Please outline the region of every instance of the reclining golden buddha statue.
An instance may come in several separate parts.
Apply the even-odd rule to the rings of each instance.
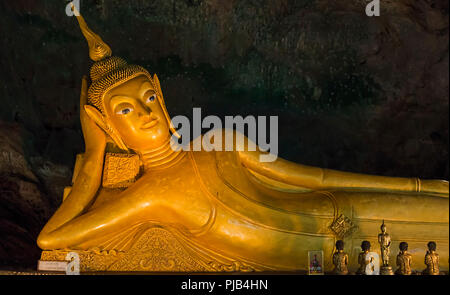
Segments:
[[[396,248],[403,241],[408,242],[414,263],[411,268],[422,269],[427,241],[436,241],[441,259],[441,269],[448,270],[449,198],[449,186],[447,181],[374,176],[310,167],[290,162],[279,158],[272,162],[259,162],[260,151],[188,151],[173,149],[171,145],[171,134],[177,134],[166,109],[159,81],[156,75],[152,77],[143,67],[127,64],[123,59],[112,56],[111,50],[100,37],[90,30],[81,16],[77,16],[82,31],[88,42],[91,58],[94,62],[90,72],[90,87],[85,77],[82,82],[80,116],[85,143],[85,153],[77,156],[71,187],[65,189],[62,203],[38,236],[38,246],[43,249],[41,260],[64,260],[68,252],[79,253],[82,272],[99,271],[141,271],[216,272],[239,271],[295,271],[308,269],[308,250],[324,250],[325,270],[332,270],[332,257],[336,240],[343,239],[349,256],[349,269],[357,269],[361,241],[367,240],[376,245],[379,226],[384,219],[391,231],[392,247]]]

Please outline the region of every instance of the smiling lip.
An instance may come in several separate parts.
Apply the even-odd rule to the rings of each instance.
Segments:
[[[149,129],[155,126],[158,122],[158,120],[156,119],[154,120],[153,120],[149,122],[142,125],[141,129],[145,129],[143,130]]]

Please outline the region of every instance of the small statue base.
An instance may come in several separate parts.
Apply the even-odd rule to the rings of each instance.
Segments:
[[[394,272],[391,266],[382,266],[380,269],[380,275],[394,275]]]

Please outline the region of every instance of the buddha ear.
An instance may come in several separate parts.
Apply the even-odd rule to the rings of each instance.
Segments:
[[[156,74],[154,74],[153,79],[155,85],[157,89],[156,89],[158,93],[158,97],[160,104],[165,116],[167,121],[169,125],[169,128],[173,135],[174,135],[178,138],[182,138],[181,137],[176,130],[173,125],[170,117],[166,108],[164,99],[162,95],[162,91],[161,89],[160,82]]]
[[[107,132],[106,126],[106,122],[105,122],[102,114],[94,107],[90,105],[84,105],[84,108],[89,118],[92,120],[101,128],[106,132]]]
[[[154,74],[153,79],[154,82],[156,87],[157,87],[157,91],[162,95],[162,91],[161,89],[160,82],[156,74]]]
[[[91,119],[106,133],[107,133],[118,147],[123,150],[128,151],[128,149],[121,138],[118,134],[116,130],[109,124],[106,121],[104,116],[94,107],[90,105],[85,105],[84,108],[86,112],[90,119]]]

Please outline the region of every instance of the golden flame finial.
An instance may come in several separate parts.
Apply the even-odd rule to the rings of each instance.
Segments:
[[[99,61],[103,59],[112,55],[112,51],[110,47],[102,40],[100,36],[91,31],[84,19],[71,2],[72,9],[78,21],[80,28],[88,43],[89,48],[89,52],[90,58],[94,61]]]

